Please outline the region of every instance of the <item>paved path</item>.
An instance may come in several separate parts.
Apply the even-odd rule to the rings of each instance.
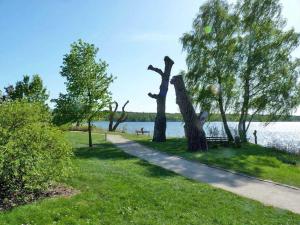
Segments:
[[[184,176],[198,181],[207,183],[211,185],[234,193],[248,198],[256,200],[266,205],[274,206],[280,208],[289,210],[294,212],[300,214],[300,189],[296,189],[268,182],[262,181],[257,179],[236,174],[219,169],[213,168],[203,164],[189,161],[178,157],[165,154],[151,149],[117,135],[108,135],[107,139],[125,152],[129,154],[150,162],[150,163],[164,168]]]

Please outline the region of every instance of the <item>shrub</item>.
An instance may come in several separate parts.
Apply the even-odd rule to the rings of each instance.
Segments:
[[[6,144],[9,139],[11,134],[13,134],[15,130],[19,129],[26,125],[34,123],[49,123],[51,118],[51,114],[45,106],[39,103],[29,103],[25,101],[14,101],[12,102],[5,102],[0,105],[0,145]]]
[[[46,189],[51,182],[57,180],[68,172],[72,151],[70,146],[64,139],[63,134],[49,123],[50,115],[43,107],[35,103],[15,102],[10,102],[0,106],[0,124],[1,128],[0,137],[0,199],[7,198],[16,198],[23,199],[29,194],[38,193],[42,190]]]

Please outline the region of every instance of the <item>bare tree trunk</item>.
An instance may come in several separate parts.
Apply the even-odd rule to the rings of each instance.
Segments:
[[[176,103],[178,104],[185,123],[185,131],[188,142],[188,147],[189,151],[195,151],[200,150],[204,151],[208,150],[208,144],[207,146],[206,136],[202,126],[203,122],[200,122],[200,118],[198,118],[190,98],[187,93],[183,79],[181,75],[177,76],[174,76],[171,81],[171,84],[173,84],[175,88],[176,96]]]
[[[110,106],[109,104],[110,115],[109,113],[109,126],[108,130],[111,132],[113,131],[113,127],[114,119],[115,114],[118,108],[118,104],[117,102],[113,102]],[[112,104],[115,104],[115,108],[113,111],[112,107]]]
[[[125,108],[129,102],[128,100],[123,106],[122,108],[122,112],[120,116],[117,120],[115,124],[114,123],[115,114],[116,114],[118,108],[118,104],[117,102],[113,102],[114,105],[115,103],[115,108],[113,111],[112,106],[111,104],[109,107],[110,112],[109,117],[109,131],[114,132],[115,132],[120,123],[122,123],[126,121],[128,117],[128,115],[125,110]]]
[[[164,72],[160,69],[156,68],[151,65],[148,68],[148,70],[151,70],[161,75],[162,81],[161,79],[160,91],[158,95],[156,94],[149,93],[148,96],[152,98],[156,99],[157,105],[157,113],[155,121],[154,130],[153,141],[156,142],[165,142],[166,140],[166,119],[165,110],[166,98],[168,90],[169,83],[171,71],[172,67],[174,63],[167,55],[164,59],[165,64],[165,68]]]
[[[88,123],[88,128],[89,142],[89,147],[92,147],[93,146],[92,141],[92,130],[91,121],[89,118]]]
[[[232,142],[234,141],[233,136],[228,125],[228,124],[225,111],[224,108],[222,96],[221,97],[219,93],[219,106],[221,117],[222,119],[225,132],[229,141]]]
[[[220,75],[217,75],[218,77],[219,90],[218,93],[218,103],[221,116],[225,132],[229,141],[232,142],[234,141],[233,136],[228,125],[227,119],[226,117],[226,113],[224,105],[223,97],[223,93],[222,80]],[[220,74],[220,72],[216,73],[219,74]]]
[[[248,115],[249,104],[250,96],[250,89],[249,78],[247,78],[245,82],[244,90],[243,103],[241,111],[240,116],[238,127],[238,129],[240,137],[241,142],[247,143],[245,142],[249,141],[247,139],[247,133],[246,122]]]
[[[122,112],[120,116],[117,120],[115,124],[112,129],[113,132],[116,131],[116,130],[120,123],[122,123],[126,121],[128,117],[128,115],[125,110],[126,105],[130,102],[128,101],[123,105],[122,110]]]

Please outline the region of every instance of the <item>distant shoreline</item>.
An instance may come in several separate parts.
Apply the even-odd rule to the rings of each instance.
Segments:
[[[153,122],[155,121],[156,113],[138,112],[128,112],[128,117],[127,122]],[[253,118],[252,122],[300,122],[300,116],[296,116],[282,117],[275,120],[269,121],[267,115],[257,115]],[[180,113],[166,113],[167,121],[170,122],[183,122],[182,117]],[[222,122],[221,115],[219,114],[211,114],[208,120],[208,122]],[[227,114],[227,120],[231,122],[238,122],[238,115],[231,114]],[[121,112],[116,112],[116,114],[115,118],[118,118]],[[102,121],[108,121],[108,116],[105,116]]]

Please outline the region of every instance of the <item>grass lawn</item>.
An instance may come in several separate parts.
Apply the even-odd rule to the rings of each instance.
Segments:
[[[6,225],[13,224],[43,224],[91,224],[95,225],[100,224],[111,225],[126,224],[173,224],[240,224],[299,224],[300,216],[284,210],[264,206],[259,203],[201,183],[195,182],[125,154],[110,144],[103,141],[103,137],[95,134],[93,139],[97,145],[92,149],[87,149],[87,134],[77,132],[65,134],[74,146],[75,155],[74,160],[74,174],[63,182],[81,191],[77,195],[67,198],[57,198],[41,200],[33,204],[18,207],[8,212],[0,212],[0,224]]]
[[[167,153],[180,156],[191,160],[195,160],[204,163],[217,166],[239,172],[264,179],[273,180],[273,181],[290,185],[300,187],[300,156],[293,155],[252,144],[247,144],[240,148],[229,148],[221,147],[210,149],[207,153],[199,152],[193,153],[187,151],[187,144],[185,139],[179,138],[168,139],[167,143],[155,143],[151,141],[151,137],[145,136],[139,136],[127,134],[121,134],[125,137],[138,142],[142,144]]]

